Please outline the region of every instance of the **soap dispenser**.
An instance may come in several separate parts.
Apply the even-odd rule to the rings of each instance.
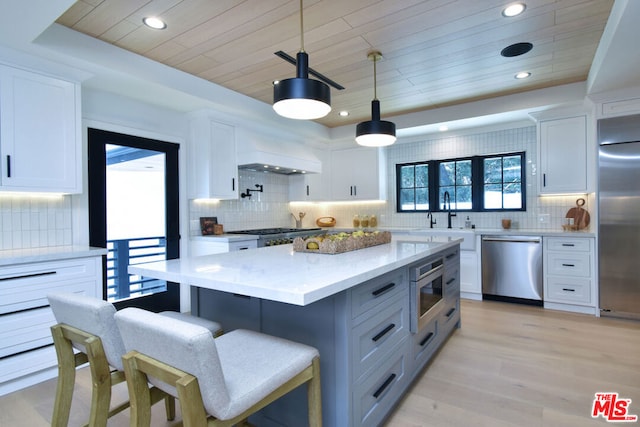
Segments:
[[[465,222],[465,228],[469,229],[470,227],[471,229],[471,222],[469,216],[467,216]]]

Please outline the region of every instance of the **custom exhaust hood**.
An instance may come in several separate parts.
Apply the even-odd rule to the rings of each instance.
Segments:
[[[314,156],[310,149],[296,142],[272,140],[245,131],[241,131],[236,135],[238,168],[242,170],[249,170],[288,175],[308,173],[322,173],[322,162]]]

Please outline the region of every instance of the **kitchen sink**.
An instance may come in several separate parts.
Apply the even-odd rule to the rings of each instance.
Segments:
[[[476,247],[476,236],[474,230],[462,229],[416,229],[409,231],[409,234],[415,234],[438,237],[446,237],[458,239],[464,239],[460,244],[461,250],[469,250],[474,251]]]

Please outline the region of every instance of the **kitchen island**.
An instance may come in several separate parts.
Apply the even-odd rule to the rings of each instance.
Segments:
[[[372,426],[381,424],[415,378],[460,323],[459,298],[459,240],[437,237],[394,235],[390,243],[336,255],[294,252],[291,244],[222,254],[151,263],[128,267],[131,273],[192,285],[192,314],[219,321],[225,330],[240,328],[256,330],[311,345],[319,349],[321,358],[323,413],[324,424],[330,426]],[[300,389],[264,409],[254,421],[261,426],[299,426],[306,417],[306,390]],[[415,270],[428,265],[441,274],[433,285],[440,298],[419,327],[416,319],[420,314],[421,293],[416,291]]]

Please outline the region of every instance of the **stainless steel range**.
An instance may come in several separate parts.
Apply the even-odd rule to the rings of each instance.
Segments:
[[[305,229],[289,228],[267,228],[265,229],[257,229],[247,230],[229,231],[226,233],[232,234],[254,235],[258,236],[257,243],[257,247],[276,246],[274,245],[288,244],[292,243],[295,237],[303,237],[313,235],[324,234],[327,232],[319,228],[309,228]]]

